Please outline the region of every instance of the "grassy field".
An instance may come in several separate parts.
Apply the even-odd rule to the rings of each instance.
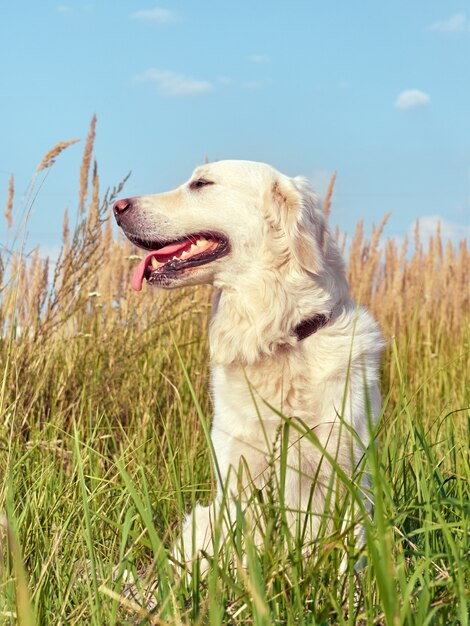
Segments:
[[[207,577],[175,575],[170,554],[182,517],[196,501],[210,502],[214,488],[206,433],[211,414],[206,335],[212,293],[208,287],[170,293],[132,293],[129,284],[136,251],[127,243],[113,237],[108,207],[120,188],[100,195],[98,171],[93,156],[94,120],[83,153],[76,225],[72,230],[65,213],[62,254],[54,267],[20,240],[25,226],[18,229],[14,250],[1,251],[0,334],[0,624],[258,624],[385,624],[390,625],[467,624],[470,581],[470,472],[469,449],[470,385],[470,253],[467,243],[443,246],[439,232],[424,245],[419,238],[398,248],[394,241],[380,242],[383,224],[367,239],[360,224],[349,251],[348,274],[355,297],[377,316],[388,342],[382,369],[383,415],[367,458],[375,499],[373,518],[365,517],[366,546],[354,546],[352,529],[335,522],[333,530],[321,534],[306,555],[298,539],[283,524],[282,513],[269,497],[256,504],[271,521],[263,547],[252,545],[243,510]],[[6,215],[14,241],[15,225],[26,218],[43,177],[68,142],[56,146],[41,162],[24,205],[16,209],[12,179]],[[354,485],[345,481],[345,500],[355,497]],[[345,550],[346,568],[339,568]],[[341,504],[334,515],[341,518]]]

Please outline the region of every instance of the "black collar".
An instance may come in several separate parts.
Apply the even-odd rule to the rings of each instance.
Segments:
[[[323,327],[330,321],[331,317],[330,315],[321,314],[317,314],[317,315],[302,321],[293,329],[293,333],[297,338],[300,341],[308,337],[313,334],[318,330]]]

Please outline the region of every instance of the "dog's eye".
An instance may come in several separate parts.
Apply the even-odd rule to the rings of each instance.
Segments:
[[[199,179],[191,181],[190,185],[189,186],[191,190],[196,190],[206,186],[215,184],[213,182],[202,178]]]

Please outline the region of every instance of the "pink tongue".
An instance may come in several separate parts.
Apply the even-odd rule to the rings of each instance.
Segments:
[[[147,263],[147,257],[138,264],[133,273],[131,284],[132,289],[139,292],[142,288],[143,277]],[[153,255],[148,255],[151,256]]]
[[[167,257],[184,248],[188,245],[188,241],[184,243],[180,243],[170,244],[157,251],[150,252],[137,266],[134,271],[131,282],[131,287],[136,291],[141,291],[145,270],[150,261],[153,256],[158,259]]]

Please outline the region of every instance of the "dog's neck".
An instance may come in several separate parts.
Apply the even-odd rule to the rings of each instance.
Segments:
[[[294,295],[287,293],[288,285],[275,281],[270,290],[260,290],[258,285],[244,284],[242,291],[239,284],[235,290],[222,290],[216,298],[210,330],[211,361],[215,365],[227,365],[237,363],[245,366],[275,356],[279,349],[294,349],[310,336],[317,332],[332,320],[331,311],[342,305],[338,302],[332,302],[326,293],[311,283]]]

